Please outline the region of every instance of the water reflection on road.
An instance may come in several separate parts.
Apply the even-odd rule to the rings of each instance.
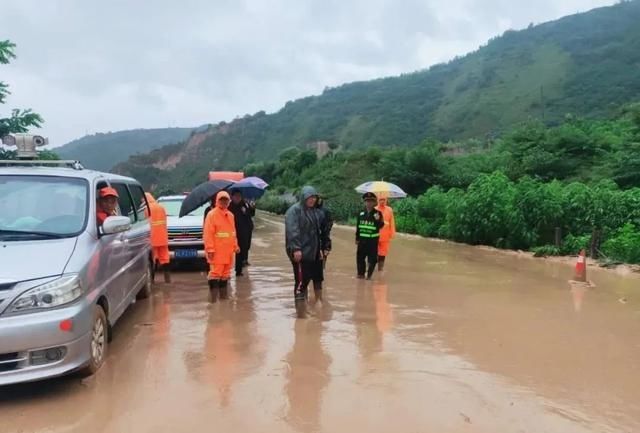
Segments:
[[[597,432],[640,431],[640,305],[637,279],[625,279],[603,272],[591,273],[595,289],[568,285],[572,268],[473,248],[411,238],[399,239],[392,247],[386,273],[369,282],[356,280],[352,231],[336,227],[334,251],[328,263],[326,304],[311,306],[311,318],[297,321],[293,313],[292,278],[282,247],[283,229],[278,220],[259,218],[248,276],[233,282],[233,299],[209,306],[204,278],[199,272],[178,272],[172,285],[159,284],[152,300],[135,304],[118,325],[107,364],[96,376],[85,381],[72,377],[0,389],[0,432],[172,433],[186,431],[337,432],[345,431],[532,432]]]

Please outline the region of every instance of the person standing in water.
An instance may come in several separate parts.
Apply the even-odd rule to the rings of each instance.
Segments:
[[[255,226],[253,219],[256,213],[256,202],[252,199],[246,202],[251,212],[251,229],[249,233],[248,248],[244,259],[243,266],[244,267],[250,266],[250,263],[248,259],[252,243],[252,237]]]
[[[385,263],[389,250],[391,240],[394,238],[396,231],[393,209],[388,204],[386,198],[380,197],[378,200],[378,206],[375,208],[382,213],[384,220],[384,227],[380,230],[380,234],[378,250],[378,270],[383,272]]]
[[[321,230],[324,223],[324,214],[316,206],[319,195],[313,187],[305,186],[302,190],[300,202],[293,205],[287,210],[285,217],[285,236],[286,252],[292,264],[295,282],[294,299],[298,318],[306,318],[307,291],[309,283],[313,281],[316,301],[322,301],[323,261],[330,252],[326,250],[322,251],[323,246],[330,245],[330,239],[323,239],[323,236],[328,236]]]
[[[240,251],[237,240],[234,215],[228,210],[230,197],[226,191],[222,191],[217,194],[215,207],[207,214],[203,232],[205,251],[210,268],[208,279],[211,303],[216,302],[219,294],[221,299],[228,299],[228,283],[230,278],[231,268],[234,262],[234,256]]]
[[[385,226],[383,215],[379,210],[375,209],[376,202],[376,198],[375,194],[368,192],[363,195],[363,199],[365,204],[365,209],[358,214],[356,226],[357,262],[357,276],[360,280],[366,278],[370,280],[378,262],[378,257],[380,230]],[[365,263],[368,262],[368,270]]]
[[[251,238],[251,233],[253,229],[253,223],[252,218],[255,214],[255,208],[251,207],[244,199],[240,190],[232,190],[231,195],[231,203],[228,209],[233,213],[235,221],[236,233],[240,250],[235,259],[235,270],[236,276],[243,276],[243,268],[248,258],[248,253],[250,248]]]
[[[154,263],[154,267],[157,265],[163,270],[165,283],[171,283],[170,266],[170,256],[168,239],[167,216],[164,207],[157,202],[150,192],[146,192],[145,195],[149,206],[147,211],[151,226],[151,235],[150,239],[152,250],[152,255]],[[155,279],[155,271],[154,276]]]

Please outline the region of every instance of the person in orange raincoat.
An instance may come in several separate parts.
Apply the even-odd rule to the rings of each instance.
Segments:
[[[151,243],[154,265],[157,264],[163,270],[165,283],[171,283],[171,278],[169,269],[170,257],[168,243],[167,217],[166,212],[163,206],[159,204],[151,194],[147,192],[145,194],[149,207],[147,211],[147,216],[150,217],[151,231]]]
[[[117,211],[119,196],[117,192],[114,188],[110,187],[105,187],[99,190],[99,194],[97,210],[96,215],[98,227],[102,226],[104,222],[109,216],[113,216],[117,215]]]
[[[391,207],[387,205],[387,199],[382,197],[378,199],[378,206],[375,208],[383,214],[384,222],[384,226],[380,231],[378,251],[378,270],[383,271],[387,254],[388,255],[390,243],[394,237],[396,232],[394,215]]]
[[[228,208],[230,201],[230,196],[226,191],[222,191],[217,194],[215,208],[206,216],[203,232],[205,250],[210,268],[208,279],[211,302],[216,302],[219,293],[221,299],[228,299],[228,283],[235,256],[239,251],[236,233],[234,215]]]

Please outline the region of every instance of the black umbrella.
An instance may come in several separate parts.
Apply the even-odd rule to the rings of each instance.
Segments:
[[[233,184],[233,182],[224,180],[213,180],[201,184],[194,188],[183,201],[179,213],[179,217],[182,217],[192,212],[211,200],[218,192],[227,188]]]

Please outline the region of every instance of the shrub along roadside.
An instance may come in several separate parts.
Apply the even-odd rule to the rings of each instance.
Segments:
[[[604,181],[591,186],[577,182],[565,184],[556,181],[544,182],[525,177],[516,182],[511,181],[501,171],[479,176],[466,191],[454,188],[446,191],[435,185],[418,197],[395,201],[396,224],[399,231],[429,237],[436,237],[476,245],[486,245],[502,248],[531,250],[540,256],[578,253],[580,249],[589,249],[592,231],[600,231],[602,238],[602,253],[610,260],[640,264],[640,187],[622,191],[612,182]],[[327,204],[337,221],[348,222],[361,207],[356,194],[329,198]],[[285,212],[291,202],[277,196],[268,194],[258,203],[262,209],[281,214]],[[562,230],[563,240],[561,247],[553,245],[557,226]]]
[[[628,263],[640,263],[640,232],[634,224],[626,223],[621,229],[617,230],[615,234],[604,243],[602,247],[603,252],[609,259],[622,261]]]
[[[319,158],[314,150],[304,147],[286,149],[276,161],[253,163],[244,168],[245,173],[261,177],[271,184],[273,192],[283,197],[306,183],[313,185],[325,195],[326,203],[337,221],[348,222],[361,207],[360,197],[352,190],[357,185],[368,180],[383,179],[397,184],[413,197],[393,203],[399,231],[475,244],[485,244],[503,248],[531,249],[541,247],[544,253],[576,254],[581,248],[590,249],[592,232],[598,234],[600,249],[609,259],[630,262],[636,261],[633,251],[634,233],[640,229],[640,141],[640,103],[625,106],[611,119],[583,119],[567,116],[562,124],[551,126],[533,119],[496,136],[444,143],[426,139],[414,146],[360,149],[342,145],[338,136],[330,153]],[[281,199],[266,197],[260,206],[281,214],[287,207]],[[561,245],[556,245],[556,227],[560,229]]]
[[[431,188],[423,195],[396,205],[396,210],[399,230],[427,236],[434,236],[475,245],[481,244],[504,248],[533,249],[540,255],[576,254],[582,248],[588,249],[593,230],[600,232],[603,240],[602,252],[610,259],[631,263],[640,263],[640,188],[621,190],[612,182],[603,181],[593,186],[575,182],[567,185],[555,181],[546,183],[526,177],[512,183],[501,171],[488,175],[483,175],[476,179],[466,191],[453,189],[445,193],[438,187]],[[561,247],[552,246],[557,226],[565,236]]]
[[[292,201],[285,198],[281,195],[275,193],[267,192],[257,203],[258,208],[265,211],[280,215],[283,215],[292,203]]]

